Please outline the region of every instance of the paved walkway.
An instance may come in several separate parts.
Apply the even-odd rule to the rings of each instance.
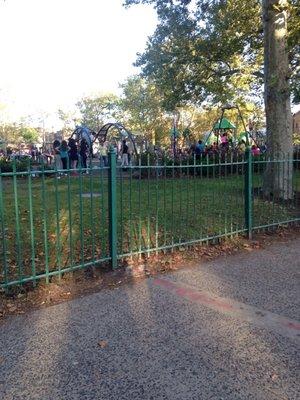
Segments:
[[[224,258],[201,265],[197,268],[188,269],[112,290],[105,291],[24,315],[12,317],[0,325],[0,398],[4,400],[43,400],[126,399],[130,400],[155,399],[181,400],[190,399],[252,399],[256,400],[299,399],[299,353],[300,331],[299,278],[300,238],[286,243],[279,243],[264,250],[257,250]]]

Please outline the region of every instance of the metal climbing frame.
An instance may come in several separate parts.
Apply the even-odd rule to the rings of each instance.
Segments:
[[[94,143],[97,139],[100,143],[103,143],[107,141],[107,137],[110,130],[111,129],[115,129],[118,131],[120,140],[127,138],[129,139],[133,147],[135,155],[137,156],[138,154],[133,134],[121,124],[119,123],[108,123],[104,125],[103,125],[95,136]]]

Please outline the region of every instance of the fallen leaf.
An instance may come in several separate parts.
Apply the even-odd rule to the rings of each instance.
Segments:
[[[107,345],[108,344],[107,341],[103,340],[101,340],[98,342],[98,346],[102,348],[105,348]]]
[[[11,312],[15,312],[17,309],[17,307],[13,305],[7,305],[8,310]]]

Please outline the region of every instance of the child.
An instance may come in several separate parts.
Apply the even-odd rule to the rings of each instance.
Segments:
[[[254,156],[258,156],[260,155],[260,151],[259,147],[255,146],[257,145],[252,145],[251,152],[252,150],[252,155]]]

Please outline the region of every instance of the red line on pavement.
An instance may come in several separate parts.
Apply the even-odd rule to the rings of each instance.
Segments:
[[[295,330],[300,331],[300,323],[293,322],[289,321],[287,321],[282,322],[282,325],[290,329],[294,329]]]
[[[214,309],[220,312],[224,312],[228,313],[234,317],[249,321],[251,321],[261,327],[273,330],[290,337],[299,337],[300,325],[298,321],[288,319],[276,314],[266,311],[260,309],[231,299],[227,299],[216,296],[206,292],[201,292],[196,289],[180,283],[171,281],[170,280],[157,278],[153,280],[153,283],[158,286],[162,287],[178,296]]]
[[[202,293],[194,289],[181,286],[173,282],[163,279],[157,279],[153,280],[156,285],[164,287],[171,290],[179,296],[199,303],[206,304],[227,310],[234,310],[234,307],[230,304],[224,301],[204,293]]]

